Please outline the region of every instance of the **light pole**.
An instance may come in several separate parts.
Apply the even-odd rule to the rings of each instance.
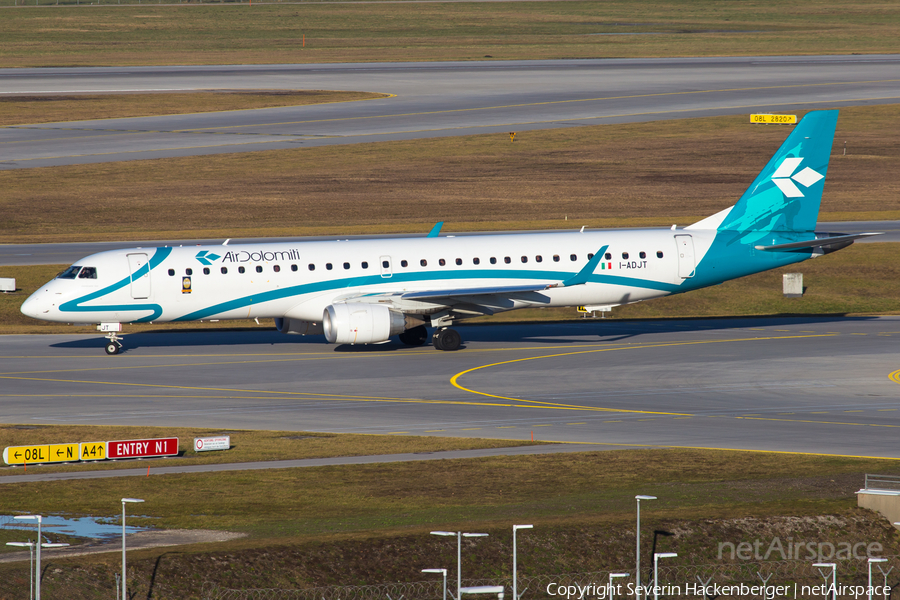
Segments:
[[[872,600],[872,563],[883,563],[888,561],[884,558],[867,558],[868,566],[868,600]]]
[[[425,573],[441,573],[443,576],[443,600],[447,600],[447,569],[423,569],[422,572]]]
[[[654,596],[654,600],[658,600],[658,558],[666,558],[677,557],[677,553],[669,553],[654,553],[654,561],[653,580]]]
[[[126,540],[125,509],[126,503],[143,503],[144,499],[128,498],[121,498],[122,506],[122,582],[121,587],[122,593],[121,600],[127,600],[126,569]]]
[[[641,600],[641,569],[640,564],[641,560],[640,545],[640,504],[641,500],[656,500],[656,496],[642,495],[636,495],[635,498],[637,502],[637,516],[636,539],[636,600]]]
[[[609,592],[608,596],[609,600],[613,600],[614,596],[614,579],[617,578],[627,577],[631,575],[628,573],[612,573],[612,571],[609,575]]]
[[[456,599],[460,600],[461,578],[461,541],[462,537],[485,537],[490,534],[484,533],[467,533],[459,532],[437,531],[431,531],[431,535],[448,536],[456,536],[458,544],[457,561],[457,592]]]
[[[513,525],[513,580],[512,584],[513,600],[519,600],[519,597],[517,593],[517,556],[516,533],[518,529],[532,529],[533,525],[529,524],[527,525]]]
[[[36,545],[36,562],[34,570],[34,576],[35,582],[34,591],[36,600],[40,600],[41,596],[40,590],[41,590],[40,570],[41,560],[42,532],[41,533],[42,515],[20,515],[13,518],[20,520],[36,520],[38,525],[38,533]]]
[[[836,600],[836,563],[816,563],[812,566],[819,568],[831,568],[832,572],[831,576],[832,578],[832,588],[831,586],[833,600]],[[823,575],[827,584],[828,577]]]
[[[28,547],[29,549],[30,563],[30,587],[29,600],[33,600],[34,596],[34,549],[35,543],[31,541],[27,542],[8,542],[5,544],[9,546]],[[870,571],[871,573],[871,566]]]

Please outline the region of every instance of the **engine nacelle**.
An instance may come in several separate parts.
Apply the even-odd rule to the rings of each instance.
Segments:
[[[323,316],[323,327],[326,339],[330,343],[347,344],[362,344],[384,342],[392,336],[403,332],[406,328],[406,318],[401,312],[390,310],[386,305],[357,303],[329,305],[325,310]]]
[[[322,323],[318,323],[290,318],[276,318],[275,321],[276,330],[281,333],[285,334],[316,335],[324,333],[323,327]]]

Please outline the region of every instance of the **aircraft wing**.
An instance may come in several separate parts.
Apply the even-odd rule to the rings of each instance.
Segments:
[[[464,288],[407,292],[401,294],[400,298],[406,300],[436,300],[478,296],[504,296],[522,293],[542,291],[553,286],[541,283],[541,285],[531,285],[509,286]]]

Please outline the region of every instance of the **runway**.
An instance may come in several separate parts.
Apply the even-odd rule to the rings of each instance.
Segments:
[[[721,115],[734,115],[765,111],[792,111],[900,101],[900,57],[891,55],[847,56],[753,57],[354,64],[75,68],[67,69],[0,69],[0,88],[3,94],[41,94],[212,89],[315,89],[368,91],[392,94],[390,98],[358,102],[184,115],[0,127],[0,169],[10,169],[424,138]]]
[[[457,352],[439,352],[430,347],[410,348],[394,343],[359,347],[326,345],[320,337],[283,336],[269,331],[134,334],[126,337],[124,354],[106,357],[99,335],[4,336],[0,341],[0,421],[8,423],[111,424],[455,436],[542,440],[616,448],[669,446],[737,449],[900,458],[900,349],[900,317],[869,318],[784,318],[648,321],[589,320],[551,324],[460,326],[465,348]]]

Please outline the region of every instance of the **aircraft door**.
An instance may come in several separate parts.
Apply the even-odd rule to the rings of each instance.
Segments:
[[[381,278],[392,278],[392,262],[390,256],[380,256]]]
[[[131,276],[131,294],[133,299],[145,299],[150,297],[151,290],[149,268],[145,268],[148,264],[148,255],[144,253],[127,254]]]
[[[693,277],[695,272],[695,259],[692,235],[675,235],[678,263],[678,274],[681,279],[685,279]]]

